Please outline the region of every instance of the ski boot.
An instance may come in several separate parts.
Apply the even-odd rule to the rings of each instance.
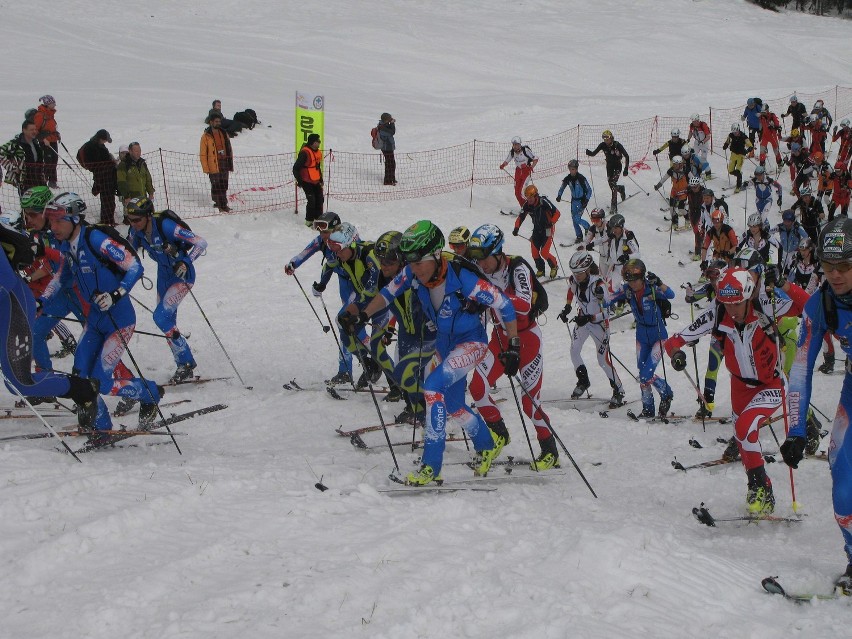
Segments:
[[[695,419],[710,418],[712,417],[712,412],[714,404],[710,402],[702,402],[699,407],[695,415]]]
[[[391,384],[389,392],[385,396],[382,401],[392,403],[398,402],[404,399],[402,389],[395,384]]]
[[[122,397],[120,400],[113,413],[113,416],[120,417],[125,415],[129,413],[133,408],[137,402],[137,400],[127,397]]]
[[[582,365],[576,369],[576,373],[578,381],[571,395],[571,399],[577,399],[582,397],[590,387],[590,382],[588,376],[586,367]]]
[[[177,384],[192,379],[193,375],[193,372],[197,365],[193,362],[179,365],[169,381],[173,384]]]
[[[493,430],[489,429],[494,445],[492,449],[488,450],[477,451],[478,455],[477,466],[474,473],[478,476],[486,476],[490,468],[492,463],[499,455],[507,442],[503,437],[495,433]]]
[[[833,353],[824,353],[824,363],[818,367],[819,371],[825,374],[830,374],[834,372],[835,356]]]
[[[576,239],[575,237],[575,246],[578,246],[585,243],[584,240],[585,239],[581,237],[577,237]]]
[[[508,445],[510,442],[510,435],[503,419],[492,422],[485,422],[494,437],[495,436],[501,438],[503,442],[502,446]]]
[[[555,279],[558,275],[558,265],[551,265],[549,272],[549,279]]]
[[[542,268],[537,269],[535,274],[537,278],[543,278],[545,273],[544,270],[543,266]]]
[[[747,506],[750,514],[757,515],[771,515],[774,511],[775,500],[771,481],[766,474],[764,467],[761,466],[748,471],[749,485],[747,493]]]
[[[110,431],[92,431],[87,438],[87,446],[91,449],[102,448],[112,443],[116,440],[110,435]]]
[[[346,371],[340,371],[334,376],[326,381],[327,384],[332,386],[339,385],[348,384],[352,382],[352,376],[350,372]]]
[[[27,397],[27,399],[32,406],[49,403],[56,403],[56,396],[35,396],[33,397]]]
[[[362,389],[366,388],[371,384],[375,384],[380,379],[382,372],[381,368],[371,357],[363,357],[362,362],[364,369],[356,384],[356,389]]]
[[[422,465],[417,473],[413,472],[408,474],[405,480],[405,485],[416,486],[424,486],[434,481],[437,485],[441,485],[443,483],[443,479],[438,474],[437,478],[432,467],[428,465]]]
[[[846,569],[845,573],[835,581],[835,593],[842,596],[852,596],[852,564],[849,564]]]
[[[656,415],[653,405],[649,407],[643,407],[643,409],[639,415],[640,418],[644,418],[651,419],[657,416]]]
[[[150,403],[140,402],[139,417],[139,421],[138,422],[140,430],[151,430],[156,427],[155,422],[157,415],[159,411],[157,403]],[[165,392],[164,387],[158,385],[157,389],[161,400]]]
[[[658,413],[661,418],[666,418],[669,414],[673,398],[673,394],[661,397],[659,407],[659,411]]]
[[[613,393],[609,403],[609,408],[612,409],[620,407],[624,404],[625,394],[622,388],[615,385],[615,383],[611,382],[611,386],[613,390]]]
[[[731,437],[728,443],[726,448],[722,454],[722,458],[727,462],[734,462],[740,458],[740,453],[739,446],[737,442],[735,437]]]
[[[622,185],[617,185],[617,190],[621,198],[621,201],[625,201],[626,197],[626,188]]]
[[[73,355],[76,351],[77,343],[73,336],[61,341],[61,346],[60,350],[50,356],[57,358],[63,358],[69,355]]]
[[[76,404],[76,413],[78,425],[78,431],[82,433],[94,431],[98,409],[97,396],[89,401]]]
[[[530,464],[530,469],[539,471],[546,470],[553,468],[560,468],[560,464],[558,458],[558,450],[556,444],[555,437],[552,435],[546,439],[539,441],[541,452],[537,459]]]
[[[811,409],[808,413],[806,421],[806,435],[807,441],[805,449],[805,453],[810,456],[815,455],[820,445],[822,433],[822,424],[815,416]]]

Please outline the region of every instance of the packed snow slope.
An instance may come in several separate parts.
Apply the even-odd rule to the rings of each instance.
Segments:
[[[802,523],[700,526],[689,512],[703,500],[717,516],[743,513],[746,475],[738,464],[680,474],[669,465],[673,457],[686,464],[719,457],[731,425],[633,423],[618,409],[608,418],[546,404],[555,428],[597,494],[593,497],[563,453],[563,471],[540,481],[492,480],[495,491],[396,497],[381,492],[394,465],[387,448],[360,452],[333,431],[379,422],[369,394],[336,401],[322,391],[322,381],[336,372],[336,344],[321,328],[284,264],[314,237],[291,212],[192,221],[211,246],[199,263],[195,296],[250,391],[236,380],[170,389],[165,400],[191,399],[170,413],[225,401],[229,409],[177,425],[182,452],[139,438],[75,462],[47,440],[4,442],[0,456],[0,637],[479,637],[776,636],[829,637],[848,632],[850,609],[846,600],[797,607],[761,591],[760,578],[773,574],[792,590],[825,592],[846,563],[831,507],[828,465],[806,460],[794,476]],[[436,5],[399,0],[386,2],[269,3],[256,0],[128,3],[37,0],[3,6],[0,123],[8,138],[18,131],[22,114],[45,92],[57,97],[59,128],[72,151],[101,127],[118,143],[139,140],[144,148],[194,152],[211,99],[222,98],[226,113],[254,107],[265,125],[234,140],[237,154],[256,155],[292,149],[294,91],[326,95],[326,146],[366,152],[368,131],[383,110],[397,117],[399,149],[420,150],[463,140],[545,136],[581,122],[624,121],[659,114],[681,115],[761,97],[849,84],[849,22],[765,11],[740,1],[657,0],[576,2],[481,0]],[[512,223],[497,212],[513,204],[509,187],[477,188],[470,208],[466,193],[388,204],[328,203],[367,238],[430,217],[447,232],[456,224]],[[690,234],[675,235],[670,255],[658,198],[638,195],[622,206],[650,267],[679,292],[670,332],[690,321],[679,284],[698,279],[698,269],[687,260]],[[556,320],[566,285],[553,283],[546,335],[544,399],[565,398],[575,382],[565,327]],[[199,308],[188,298],[179,313],[204,377],[234,374]],[[146,377],[165,381],[174,368],[163,340],[137,335],[130,346]],[[503,413],[514,437],[507,454],[530,456],[507,380],[500,380]],[[635,375],[633,335],[627,318],[613,324],[613,351]],[[676,413],[693,414],[697,403],[687,380],[667,367]],[[843,377],[819,375],[814,404],[832,417]],[[769,463],[781,516],[792,513],[787,467]],[[446,479],[467,477],[464,444],[448,443]],[[585,352],[596,396],[610,393],[590,347]],[[3,420],[4,435],[41,431],[34,418]],[[727,372],[720,373],[717,415],[728,414]],[[404,473],[415,467],[416,454],[401,445],[395,456]],[[304,287],[317,278],[320,264],[314,259],[297,272]],[[739,231],[745,196],[728,198]],[[149,314],[138,306],[138,329],[157,331]],[[630,401],[639,397],[637,384],[620,368]],[[646,170],[635,179],[647,191],[659,176]],[[603,172],[593,170],[601,205],[606,201]],[[155,293],[138,287],[133,294],[151,307]],[[338,309],[332,286],[323,298],[331,315]],[[527,245],[510,237],[507,250],[526,255]],[[310,391],[284,391],[281,384],[293,378]],[[554,196],[559,179],[539,182],[542,192]],[[558,228],[558,241],[574,236],[565,219]],[[402,408],[379,402],[385,421]],[[392,441],[406,441],[412,433],[396,427]],[[50,423],[65,427],[74,417],[53,416]],[[707,346],[696,349],[702,376]],[[764,434],[765,449],[778,450],[771,434]],[[364,438],[380,447],[381,432]],[[560,248],[563,264],[573,249]],[[688,446],[693,436],[706,448]]]

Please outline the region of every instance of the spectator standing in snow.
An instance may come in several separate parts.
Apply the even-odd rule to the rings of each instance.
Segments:
[[[82,167],[93,173],[93,181],[92,194],[100,196],[101,209],[100,222],[114,226],[115,222],[114,216],[116,205],[116,162],[114,157],[106,147],[106,143],[112,143],[112,139],[108,131],[101,129],[77,151],[77,158]]]
[[[385,168],[384,181],[384,185],[397,185],[395,174],[396,164],[394,155],[395,147],[395,120],[389,113],[385,112],[380,115],[380,120],[377,126],[378,134],[381,144],[381,150],[384,157]]]
[[[200,159],[204,173],[208,175],[211,186],[211,195],[215,206],[221,212],[230,212],[227,202],[227,196],[229,173],[233,171],[233,155],[230,140],[221,127],[222,120],[221,114],[215,115],[209,121],[210,126],[203,132],[200,142]]]
[[[131,142],[128,146],[127,154],[119,160],[117,171],[117,187],[123,204],[126,205],[131,198],[144,198],[153,199],[154,191],[152,177],[145,161],[142,157],[140,142]]]
[[[40,104],[32,119],[38,130],[38,138],[43,143],[44,157],[44,175],[49,187],[53,189],[57,189],[58,144],[62,137],[57,130],[57,125],[55,117],[56,105],[54,97],[50,95],[45,95],[40,98]]]
[[[306,213],[305,224],[310,227],[315,220],[322,215],[324,199],[323,190],[322,160],[323,155],[320,149],[321,140],[319,134],[311,133],[299,152],[292,170],[297,184],[303,189],[306,199]]]
[[[38,130],[35,124],[29,120],[25,120],[22,125],[20,134],[0,147],[0,165],[5,169],[6,175],[5,181],[17,187],[20,195],[33,186],[43,186],[47,184],[44,178],[44,148],[38,137]]]

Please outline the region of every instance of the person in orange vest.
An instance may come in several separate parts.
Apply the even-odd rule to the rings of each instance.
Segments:
[[[305,222],[306,226],[311,226],[313,222],[323,214],[323,205],[324,201],[323,190],[322,163],[322,152],[319,148],[321,140],[319,134],[311,133],[302,147],[293,166],[293,174],[298,185],[303,189],[306,199],[306,205]]]
[[[57,130],[57,125],[55,117],[56,109],[55,99],[50,95],[45,95],[40,98],[40,104],[33,118],[38,130],[38,136],[44,146],[44,168],[45,178],[48,182],[48,186],[53,189],[57,189],[58,144],[62,137]]]
[[[201,136],[200,145],[200,156],[203,172],[208,175],[211,185],[211,196],[217,209],[221,212],[230,212],[227,202],[227,196],[229,177],[229,172],[233,172],[233,156],[231,144],[227,134],[222,128],[222,119],[221,115],[210,118],[208,127]]]

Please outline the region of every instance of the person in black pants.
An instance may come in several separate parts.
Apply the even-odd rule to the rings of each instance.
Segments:
[[[384,179],[384,185],[397,185],[395,174],[396,164],[394,155],[395,147],[395,120],[389,113],[385,112],[381,116],[377,127],[379,138],[381,142],[381,150],[383,154],[385,166]]]
[[[621,143],[614,140],[614,136],[610,130],[605,130],[602,134],[602,141],[594,151],[586,149],[586,155],[592,157],[603,151],[606,159],[607,179],[612,192],[610,213],[614,214],[618,212],[617,197],[619,193],[623,202],[626,198],[625,187],[618,184],[620,175],[628,176],[629,156]],[[622,174],[622,157],[624,161]]]

